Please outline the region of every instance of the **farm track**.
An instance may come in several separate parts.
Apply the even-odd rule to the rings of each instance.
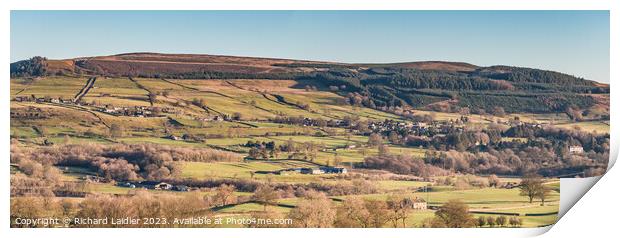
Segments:
[[[93,87],[96,80],[96,77],[92,77],[90,78],[89,78],[84,86],[75,96],[73,102],[79,102],[82,98],[82,97],[86,95],[92,87]]]

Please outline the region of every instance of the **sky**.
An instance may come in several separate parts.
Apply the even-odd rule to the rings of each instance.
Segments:
[[[266,57],[358,63],[386,63],[434,60],[465,62],[481,66],[508,65],[553,70],[601,82],[609,83],[609,11],[604,11],[11,11],[11,62],[39,56],[55,59],[105,55],[134,52],[189,53]]]

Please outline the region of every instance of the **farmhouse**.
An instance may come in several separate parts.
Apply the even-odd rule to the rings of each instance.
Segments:
[[[118,182],[116,185],[120,187],[136,188],[135,184],[128,182]]]
[[[305,174],[323,174],[324,172],[324,171],[318,168],[301,168],[300,171],[300,173]]]
[[[570,154],[580,154],[584,152],[584,150],[582,146],[570,146],[569,149]]]
[[[423,210],[427,209],[427,203],[424,199],[417,197],[416,197],[412,199],[407,199],[407,202],[410,207],[415,210]]]
[[[169,135],[164,137],[166,139],[168,139],[178,141],[178,140],[182,140],[183,139],[174,135]]]
[[[91,175],[86,175],[83,179],[90,182],[101,183],[106,183],[110,182],[110,180],[103,177]]]
[[[16,96],[14,99],[15,101],[20,102],[25,102],[30,101],[30,97],[26,96]]]
[[[320,167],[320,170],[324,171],[322,172],[325,173],[330,173],[345,174],[347,173],[347,169],[342,167],[336,167],[322,166],[324,167]]]
[[[138,187],[143,187],[143,188],[159,190],[168,190],[172,189],[173,186],[170,184],[162,182],[152,181],[142,181],[137,184]]]

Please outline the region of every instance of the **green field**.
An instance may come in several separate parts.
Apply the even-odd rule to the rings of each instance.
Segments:
[[[578,129],[589,132],[604,133],[609,133],[610,127],[609,121],[595,121],[591,122],[579,122],[573,123],[555,124],[559,127],[570,129]]]
[[[25,110],[32,107],[42,110],[52,116],[45,118],[11,118],[11,137],[17,139],[25,147],[43,146],[46,142],[55,144],[110,143],[142,144],[149,143],[177,147],[218,149],[237,153],[240,158],[247,156],[250,148],[245,146],[248,141],[275,142],[277,147],[291,142],[298,147],[313,145],[317,147],[315,160],[311,161],[309,155],[304,156],[309,161],[287,160],[288,157],[305,151],[282,152],[269,160],[245,160],[248,162],[195,162],[179,161],[183,170],[175,179],[226,179],[255,180],[263,182],[307,185],[313,183],[324,185],[350,184],[353,179],[365,179],[377,187],[378,192],[374,194],[339,196],[332,198],[345,199],[353,196],[384,200],[392,193],[398,192],[427,199],[429,205],[438,206],[452,199],[461,199],[475,212],[504,212],[519,213],[526,227],[553,224],[557,215],[524,216],[528,213],[556,213],[559,206],[559,181],[548,184],[553,190],[544,207],[537,202],[531,204],[515,189],[488,188],[464,190],[457,190],[452,186],[436,185],[432,182],[410,181],[393,177],[387,171],[376,171],[383,176],[357,171],[352,167],[363,163],[365,157],[378,155],[377,147],[368,145],[368,134],[356,133],[350,128],[328,128],[274,123],[272,119],[278,116],[303,117],[328,120],[341,120],[347,117],[355,117],[362,121],[407,120],[398,115],[364,107],[353,107],[345,103],[344,96],[331,92],[306,90],[294,87],[295,82],[290,80],[259,82],[255,80],[181,80],[146,78],[111,78],[99,77],[90,91],[84,96],[82,105],[11,101],[11,110]],[[11,80],[11,96],[30,96],[72,99],[85,85],[87,77],[58,77],[33,80],[19,79]],[[483,128],[492,123],[506,121],[517,116],[523,121],[533,121],[559,125],[568,128],[578,126],[585,131],[605,132],[609,130],[609,122],[584,122],[572,123],[562,114],[511,114],[503,117],[472,115],[466,126]],[[161,108],[175,108],[174,112],[162,113],[156,117],[119,116],[100,111],[106,105],[117,107],[151,106],[149,93],[156,94],[153,106]],[[350,175],[309,175],[290,172],[282,175],[260,173],[290,168],[315,167],[335,163],[350,168]],[[253,212],[260,212],[264,207],[260,204],[250,202],[228,207],[216,212],[221,217],[247,217]],[[126,195],[138,190],[116,186],[112,183],[92,183],[88,185],[89,193]],[[416,159],[423,158],[428,149],[389,143],[383,140],[390,154],[408,155]],[[77,167],[60,168],[63,172],[63,181],[83,181],[84,175],[93,175],[97,172]],[[412,211],[406,222],[413,227],[420,226],[425,219],[433,217],[433,210]],[[418,115],[431,114],[437,121],[459,120],[462,114],[413,110]],[[214,117],[230,116],[239,113],[241,120],[213,121]],[[300,198],[284,198],[277,201],[281,205],[295,205]],[[201,188],[197,193],[204,197],[216,194],[213,188]],[[271,210],[284,215],[291,209],[279,206],[269,206]],[[169,139],[170,134],[180,138],[186,135],[201,137],[201,140]],[[111,126],[121,126],[122,135],[111,136]],[[430,193],[417,192],[418,187],[433,185]],[[148,190],[149,192],[182,195],[190,193]],[[528,138],[502,138],[502,140],[527,142]],[[504,182],[519,182],[520,178],[499,178]],[[249,196],[253,194],[236,191],[235,196]]]
[[[190,162],[183,162],[183,171],[180,176],[184,178],[196,178],[200,179],[213,178],[253,179],[266,180],[277,182],[304,183],[315,181],[320,181],[320,179],[333,177],[333,175],[323,174],[325,175],[310,175],[295,173],[288,173],[285,175],[263,174],[255,173],[258,171],[274,171],[289,168],[316,167],[316,165],[310,163],[298,161],[278,161],[276,160],[271,162],[267,161],[263,161],[243,163],[232,163],[226,162],[212,163]]]

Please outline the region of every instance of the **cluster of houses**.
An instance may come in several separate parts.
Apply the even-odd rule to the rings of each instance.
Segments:
[[[116,107],[108,105],[104,107],[96,109],[99,111],[109,114],[120,116],[141,117],[153,117],[160,116],[160,113],[176,113],[176,109],[169,107],[158,107],[144,106],[122,107]]]
[[[225,121],[230,121],[232,120],[230,116],[226,115],[215,115],[213,116],[203,117],[199,117],[193,118],[197,121],[209,122],[212,121],[218,122]]]
[[[351,126],[349,125],[351,124],[344,120],[333,119],[325,122],[326,125],[332,127],[346,127]],[[302,120],[301,125],[306,126],[323,126],[321,121],[316,119],[308,118],[307,117]]]
[[[156,190],[165,190],[180,191],[184,192],[189,191],[192,189],[187,186],[183,185],[172,185],[164,182],[154,181],[142,181],[140,182],[119,182],[118,181],[117,186],[121,187],[136,188],[142,188]]]
[[[503,121],[500,123],[513,127],[518,126],[522,126],[536,128],[542,128],[543,126],[544,125],[549,123],[533,123],[525,122],[518,120],[506,120],[508,121]]]
[[[396,131],[402,134],[408,134],[422,136],[420,135],[425,135],[430,136],[438,134],[447,134],[453,132],[463,131],[463,124],[459,121],[452,121],[454,120],[446,121],[433,121],[432,123],[416,122],[406,122],[391,120],[383,120],[385,121],[369,122],[368,129],[375,133],[386,133],[392,131]]]
[[[316,119],[301,116],[297,117],[281,117],[279,116],[275,118],[269,120],[275,123],[291,124],[295,125],[299,125],[307,127],[317,126],[321,127],[325,126],[332,127],[350,127],[350,122],[345,120],[331,119],[330,120]]]
[[[258,171],[255,173],[270,174],[285,175],[291,173],[309,174],[313,175],[326,174],[345,174],[348,172],[346,168],[342,167],[322,166],[318,167],[312,167],[294,168],[290,168],[273,171]]]
[[[30,95],[32,96],[16,96],[12,99],[17,102],[28,102],[47,103],[68,104],[72,104],[75,102],[71,99],[57,98],[53,98],[48,96],[44,97],[37,97],[34,95]]]
[[[101,106],[91,103],[79,101],[79,102],[74,101],[74,99],[57,98],[49,97],[50,96],[42,97],[37,97],[34,95],[30,96],[17,96],[13,98],[14,101],[19,102],[53,103],[57,104],[74,105],[92,106],[98,108],[95,110],[109,114],[120,116],[143,117],[152,117],[159,116],[160,113],[167,113],[171,114],[178,113],[176,109],[172,107],[160,107],[144,106],[122,107],[116,107],[111,105]],[[212,120],[223,120],[216,117]]]

